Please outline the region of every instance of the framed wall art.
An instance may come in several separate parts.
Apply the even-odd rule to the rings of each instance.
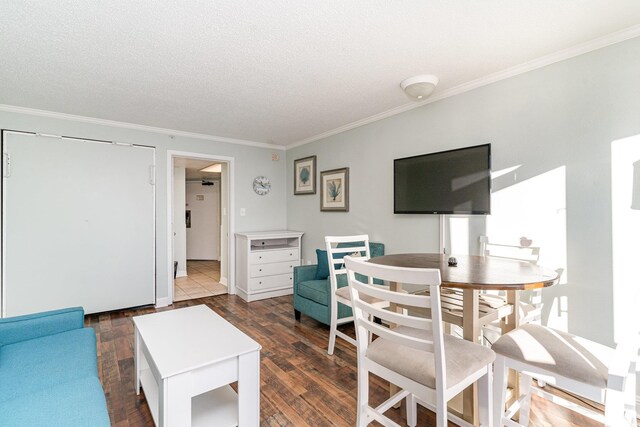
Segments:
[[[320,195],[320,211],[329,211],[348,212],[349,208],[349,168],[340,168],[321,172]]]
[[[316,194],[316,155],[300,159],[294,160],[294,195]]]

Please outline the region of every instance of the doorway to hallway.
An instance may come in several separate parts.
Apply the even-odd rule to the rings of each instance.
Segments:
[[[176,278],[174,282],[174,301],[180,301],[197,298],[219,295],[227,293],[227,286],[220,283],[220,262],[216,260],[187,260],[187,267],[188,275]]]
[[[229,234],[233,228],[233,223],[230,213],[232,209],[232,192],[233,184],[232,173],[233,159],[205,154],[168,151],[169,169],[172,181],[171,190],[168,196],[168,205],[171,216],[170,236],[171,240],[169,258],[172,264],[172,274],[169,291],[171,301],[180,301],[228,293],[235,294],[232,278],[233,253]]]

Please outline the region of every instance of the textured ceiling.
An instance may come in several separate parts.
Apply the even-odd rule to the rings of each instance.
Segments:
[[[441,78],[435,94],[488,75],[640,24],[640,1],[636,0],[504,0],[378,1],[374,0],[308,1],[293,0],[147,1],[45,1],[1,0],[0,5],[0,103],[17,106],[212,135],[285,145],[292,144],[409,103],[399,87],[400,81],[415,74],[433,73]]]

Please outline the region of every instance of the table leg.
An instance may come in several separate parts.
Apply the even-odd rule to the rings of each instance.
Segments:
[[[191,398],[190,387],[191,383],[189,377],[190,373],[170,377],[161,381],[159,392],[159,427],[190,427],[192,418]]]
[[[135,328],[135,349],[134,358],[135,380],[135,385],[136,395],[140,395],[140,381],[141,361],[141,357],[140,340],[141,340],[139,332],[137,328]]]
[[[480,336],[479,311],[478,290],[465,289],[463,292],[463,339],[473,342],[479,342]],[[478,413],[477,406],[478,402],[477,395],[477,385],[474,384],[463,391],[463,419],[478,426]]]
[[[239,427],[257,427],[260,423],[260,355],[259,350],[239,356],[238,363],[238,412]]]

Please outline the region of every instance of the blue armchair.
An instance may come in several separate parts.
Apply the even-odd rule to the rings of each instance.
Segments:
[[[316,279],[318,264],[294,267],[293,303],[294,307],[294,312],[296,320],[300,320],[302,313],[326,325],[330,325],[331,320],[330,303],[331,293],[330,278],[324,278]],[[369,243],[371,258],[384,255],[384,244],[373,242]],[[349,317],[352,315],[351,308],[342,304],[338,304],[338,318]],[[341,275],[338,281],[338,287],[347,286],[346,277]]]

